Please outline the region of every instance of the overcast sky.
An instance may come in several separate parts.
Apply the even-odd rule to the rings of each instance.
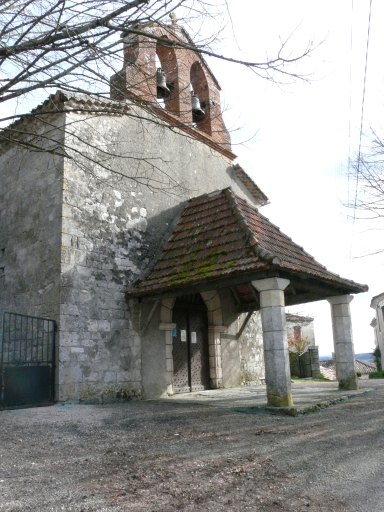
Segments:
[[[373,331],[369,324],[375,312],[370,308],[371,297],[384,291],[383,272],[383,254],[365,258],[359,257],[384,247],[382,231],[367,221],[353,221],[353,211],[343,206],[354,197],[356,184],[354,179],[348,179],[348,155],[354,156],[358,151],[369,10],[369,0],[304,0],[270,0],[266,1],[244,0],[228,0],[232,23],[223,34],[222,47],[227,54],[235,53],[247,59],[264,58],[267,50],[271,56],[279,43],[279,34],[283,40],[291,35],[288,45],[294,55],[305,49],[309,40],[313,42],[314,50],[310,58],[305,59],[293,68],[310,79],[280,86],[255,78],[249,70],[226,66],[216,61],[211,64],[221,84],[223,99],[228,108],[226,119],[228,125],[242,127],[232,135],[235,142],[245,140],[256,131],[255,137],[247,143],[233,148],[243,166],[270,199],[270,204],[260,211],[330,270],[350,279],[369,285],[370,292],[356,296],[352,304],[355,352],[372,351],[374,344]],[[384,73],[382,56],[384,47],[384,2],[373,0],[363,124],[363,134],[369,134],[370,127],[380,131],[380,116],[383,112]],[[290,309],[315,316],[315,331],[321,354],[332,353],[332,336],[329,305],[326,301]]]

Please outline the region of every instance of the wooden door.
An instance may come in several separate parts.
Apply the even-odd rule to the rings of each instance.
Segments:
[[[200,295],[187,295],[176,300],[173,311],[173,322],[177,324],[173,339],[173,357],[174,375],[173,384],[174,392],[186,392],[207,389],[209,384],[208,330],[207,313],[206,307]]]

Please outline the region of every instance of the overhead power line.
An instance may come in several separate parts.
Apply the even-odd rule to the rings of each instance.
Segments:
[[[364,115],[365,96],[366,90],[366,85],[367,71],[369,50],[370,34],[371,22],[372,4],[372,0],[370,0],[368,21],[367,36],[366,48],[365,61],[364,78],[363,83],[363,92],[361,106],[361,108],[359,138],[358,157],[357,161],[356,174],[356,181],[354,197],[353,212],[353,223],[356,219],[356,212],[358,192],[361,158],[361,150],[362,138]]]

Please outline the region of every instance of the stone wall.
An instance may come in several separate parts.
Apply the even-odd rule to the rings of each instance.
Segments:
[[[237,317],[229,327],[227,334],[221,334],[223,375],[223,381],[224,387],[233,387],[263,383],[265,378],[262,331],[260,313],[254,312],[247,323],[245,328],[240,337],[237,336],[248,314],[242,314]]]
[[[255,312],[251,317],[240,339],[240,363],[242,384],[247,385],[247,384],[264,382],[265,377],[264,364],[263,343],[263,339],[260,312]],[[242,321],[246,315],[243,314],[239,320]]]
[[[60,399],[75,398],[86,400],[108,400],[120,397],[141,396],[141,347],[139,335],[134,327],[124,294],[141,269],[146,245],[143,236],[147,228],[147,213],[141,193],[132,181],[121,177],[100,165],[101,156],[92,151],[92,145],[83,146],[82,156],[66,161],[64,172],[62,243],[60,347]],[[100,143],[95,136],[89,136],[86,143],[100,147]],[[66,140],[69,146],[77,142],[73,135]],[[102,147],[109,152],[104,139]],[[83,155],[90,156],[88,161]]]
[[[19,146],[3,148],[0,154],[0,315],[4,310],[59,320],[60,241],[63,158],[46,152],[23,149]],[[44,130],[39,125],[30,121],[17,129],[37,132],[34,137],[25,138],[35,147],[40,147],[48,150],[62,144],[64,117],[59,115],[51,119],[45,119],[52,130],[48,138],[40,136]]]

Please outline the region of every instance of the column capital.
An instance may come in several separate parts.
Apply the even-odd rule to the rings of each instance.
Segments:
[[[228,331],[226,330],[229,329],[225,326],[219,325],[209,325],[208,328],[208,332],[220,333],[224,333]]]
[[[252,285],[254,286],[256,290],[260,292],[272,290],[277,290],[284,291],[291,281],[287,279],[275,277],[271,277],[273,278],[268,278],[252,281]]]
[[[342,295],[329,297],[326,299],[329,303],[333,305],[342,304],[349,304],[354,298],[354,296],[349,294],[344,294],[346,295]]]
[[[165,323],[163,322],[159,324],[159,330],[170,331],[171,331],[176,327],[176,323]]]

